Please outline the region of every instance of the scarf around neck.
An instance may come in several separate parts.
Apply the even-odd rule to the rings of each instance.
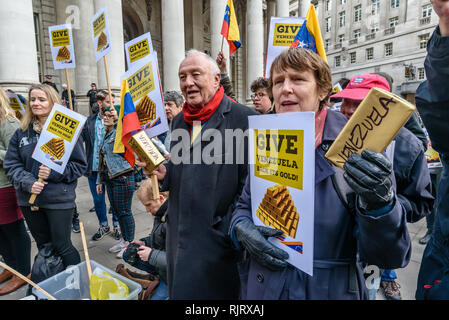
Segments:
[[[192,106],[185,102],[183,108],[184,121],[193,127],[193,121],[201,121],[202,124],[207,121],[210,117],[218,108],[224,96],[224,88],[220,85],[219,89],[215,94],[211,101],[203,107],[198,108]]]
[[[315,149],[320,145],[322,141],[322,137],[324,129],[325,122],[327,114],[328,109],[326,105],[322,110],[317,112],[315,115]]]

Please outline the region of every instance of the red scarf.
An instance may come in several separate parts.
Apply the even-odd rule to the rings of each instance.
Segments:
[[[224,96],[224,88],[220,85],[219,90],[215,94],[211,101],[203,107],[197,108],[199,107],[193,107],[186,103],[184,103],[183,108],[184,121],[193,127],[193,121],[201,121],[202,124],[209,119],[212,114],[216,111],[220,104]]]
[[[317,112],[315,115],[315,149],[320,145],[322,141],[322,137],[324,129],[325,122],[327,114],[327,107],[325,106],[322,110]]]

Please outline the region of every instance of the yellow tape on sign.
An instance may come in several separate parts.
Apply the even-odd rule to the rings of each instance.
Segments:
[[[106,27],[106,25],[105,16],[104,11],[98,18],[94,20],[92,24],[93,26],[94,33],[94,37],[97,37]]]
[[[52,46],[55,47],[65,46],[70,45],[70,41],[69,30],[67,29],[62,29],[60,30],[55,30],[51,32],[52,38]]]
[[[155,86],[153,76],[152,63],[150,62],[141,68],[131,76],[128,79],[129,92],[134,102],[135,102],[142,98],[152,91],[154,90]]]
[[[138,42],[133,45],[129,46],[128,49],[129,59],[131,63],[133,63],[138,60],[150,54],[149,44],[148,43],[148,39],[144,39],[144,40]]]
[[[270,181],[295,188],[301,190],[303,189],[303,168],[304,134],[304,130],[266,130],[254,129],[255,163],[255,176]]]
[[[274,34],[273,39],[273,46],[287,46],[289,47],[292,43],[302,24],[292,24],[276,23],[275,26]]]
[[[77,128],[79,124],[79,121],[68,116],[58,111],[56,111],[53,116],[48,126],[47,131],[52,133],[65,140],[71,142],[75,134]]]

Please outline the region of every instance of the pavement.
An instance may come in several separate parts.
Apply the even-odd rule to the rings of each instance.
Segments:
[[[93,207],[93,203],[87,178],[81,177],[78,182],[76,202],[80,218],[84,225],[89,258],[106,267],[112,270],[120,263],[124,263],[124,261],[116,258],[116,254],[107,252],[109,248],[118,242],[109,235],[98,241],[92,241],[91,238],[98,228],[98,221],[95,212],[88,212]],[[405,268],[396,270],[403,300],[415,300],[414,296],[416,289],[417,276],[419,271],[421,261],[425,246],[418,243],[419,239],[424,236],[427,230],[425,218],[418,222],[413,224],[408,224],[409,233],[412,240],[412,255],[409,263]],[[135,239],[146,237],[152,229],[153,218],[150,214],[146,212],[144,207],[137,198],[136,193],[134,195],[132,209],[136,227]],[[0,296],[0,300],[19,300],[26,296],[27,285],[8,295]],[[72,233],[72,241],[75,247],[79,250],[82,261],[86,260],[80,233]],[[37,252],[36,245],[30,234],[32,241],[31,256],[33,260]],[[377,295],[377,300],[386,300],[380,290]],[[108,219],[111,227],[112,225],[112,216],[108,214]],[[139,271],[132,267],[126,265],[129,269]],[[107,201],[107,206],[109,209],[109,204]]]

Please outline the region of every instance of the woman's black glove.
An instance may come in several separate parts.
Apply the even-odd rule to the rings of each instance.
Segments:
[[[394,196],[395,194],[391,177],[392,171],[392,167],[391,163],[386,157],[379,153],[369,150],[364,150],[361,155],[355,153],[350,156],[344,166],[344,177],[349,185],[359,196],[359,206],[366,212],[376,210],[393,203]]]
[[[279,270],[287,266],[287,262],[285,260],[290,256],[286,252],[278,248],[266,239],[269,237],[279,236],[283,234],[281,230],[260,226],[255,226],[253,222],[248,219],[245,219],[238,222],[234,227],[235,234],[237,239],[249,253],[251,257],[255,259],[259,264],[272,270]]]

